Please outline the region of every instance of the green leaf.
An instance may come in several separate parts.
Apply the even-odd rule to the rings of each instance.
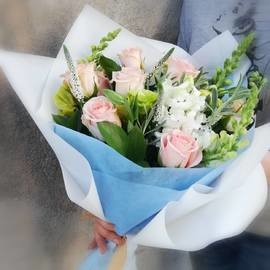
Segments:
[[[99,64],[104,70],[107,75],[111,80],[112,76],[112,72],[119,71],[121,70],[121,66],[116,63],[116,62],[111,59],[106,57],[103,55],[102,54],[99,58]]]
[[[134,121],[138,120],[139,115],[138,100],[138,94],[137,94],[131,98],[130,103],[130,107],[133,117]]]
[[[140,166],[146,168],[150,167],[150,166],[149,162],[145,161],[137,161],[139,162],[135,162]]]
[[[216,87],[212,87],[211,91],[212,89],[212,109],[216,109],[217,107],[218,93],[218,91]]]
[[[56,93],[54,97],[54,101],[55,105],[59,111],[60,114],[68,116],[72,114],[76,108],[76,103],[74,98],[70,91],[68,86],[66,84],[62,84]]]
[[[112,123],[108,122],[101,122],[97,124],[100,132],[104,139],[107,144],[118,152],[124,156],[127,156],[128,142],[128,136],[122,128]]]
[[[52,115],[54,122],[58,124],[74,130],[79,131],[81,130],[81,112],[78,110],[77,110],[74,112],[69,116],[56,115]]]
[[[128,100],[125,100],[124,108],[125,114],[128,120],[133,123],[135,120],[132,109],[131,110],[131,106]]]
[[[146,144],[143,133],[142,132],[136,125],[129,133],[128,136],[128,158],[133,161],[137,163],[139,162],[143,162],[145,160],[146,150]]]
[[[152,106],[148,114],[145,119],[142,129],[143,134],[147,135],[146,134],[146,132],[152,120],[153,119],[156,112],[158,101],[159,103],[159,99],[157,99],[155,103]]]
[[[159,72],[162,68],[165,63],[169,58],[172,54],[174,52],[175,48],[171,48],[159,61],[157,65],[153,68],[152,72],[150,72],[146,78],[146,85],[149,85],[152,78],[156,76],[154,75]]]
[[[130,121],[128,121],[127,129],[128,133],[134,128],[134,126],[132,122]]]
[[[126,99],[122,96],[114,91],[107,89],[105,91],[104,89],[104,94],[114,105],[118,105],[118,106],[126,104],[125,103]]]
[[[171,48],[162,58],[158,63],[157,68],[163,65],[170,57],[173,53],[175,49],[176,48]]]
[[[146,153],[146,143],[142,131],[136,126],[131,129],[128,135],[126,133],[123,129],[116,125],[112,123],[106,122],[98,123],[98,128],[106,143],[122,155],[134,162],[138,164],[142,164],[146,165],[144,161]]]

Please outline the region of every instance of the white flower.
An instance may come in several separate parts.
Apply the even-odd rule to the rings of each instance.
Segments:
[[[197,139],[201,147],[204,149],[209,146],[210,142],[211,134],[211,129],[205,124],[206,120],[206,116],[203,112],[205,109],[206,104],[205,97],[200,95],[200,92],[195,86],[193,78],[191,76],[187,76],[182,84],[175,86],[173,85],[171,80],[168,79],[164,81],[163,86],[163,92],[161,96],[156,115],[155,120],[158,125],[162,125],[162,134],[165,133],[172,131],[170,130],[178,129],[186,133],[191,135]]]
[[[194,137],[203,148],[204,149],[208,148],[210,145],[212,140],[212,136],[214,132],[208,127],[206,125],[205,127],[201,127],[201,128],[193,132],[192,134]]]

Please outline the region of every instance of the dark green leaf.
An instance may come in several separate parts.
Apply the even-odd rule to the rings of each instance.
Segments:
[[[99,58],[99,63],[100,65],[104,70],[107,75],[111,80],[112,76],[112,72],[119,71],[121,70],[121,66],[116,63],[116,62],[111,59],[106,57],[103,55],[102,54]]]
[[[129,133],[128,136],[128,158],[133,161],[137,163],[137,162],[141,162],[145,160],[146,150],[146,144],[143,133],[142,132],[136,125]]]
[[[126,99],[124,106],[125,110],[127,114],[127,119],[133,123],[135,121],[134,117],[133,112],[128,101]]]
[[[139,113],[138,100],[138,94],[137,94],[131,98],[130,103],[130,109],[131,109],[134,121],[138,120]]]
[[[99,130],[105,141],[108,145],[124,156],[127,156],[128,142],[128,136],[122,128],[112,123],[106,122],[100,122],[102,123],[98,123],[98,126]]]
[[[175,48],[171,48],[160,60],[157,65],[153,68],[152,72],[149,73],[146,79],[146,85],[149,85],[152,78],[155,77],[155,74],[158,73],[164,64],[169,58],[172,54],[174,52]]]
[[[216,87],[212,87],[211,92],[212,90],[212,108],[215,109],[217,108],[218,92],[218,91]]]
[[[130,121],[128,121],[127,130],[129,133],[134,127],[134,126],[132,122]]]
[[[158,99],[153,105],[150,111],[145,120],[142,131],[143,131],[144,135],[146,131],[154,116],[156,111],[157,105],[159,101]]]
[[[81,122],[80,118],[81,116],[81,112],[77,110],[69,116],[55,115],[52,116],[54,121],[58,124],[74,130],[79,131],[80,131],[81,127]]]
[[[119,94],[114,91],[107,89],[104,91],[104,95],[115,105],[124,105],[125,103],[125,98]]]
[[[167,61],[172,54],[174,52],[175,48],[171,48],[163,57],[159,62],[160,63],[157,65],[161,65]]]
[[[150,133],[150,135],[157,131],[161,130],[164,125],[165,122],[162,122],[162,123],[156,126],[152,129],[144,133],[144,135],[149,135]]]
[[[137,161],[139,162],[135,162],[140,166],[146,168],[150,167],[150,166],[149,162],[145,161]]]

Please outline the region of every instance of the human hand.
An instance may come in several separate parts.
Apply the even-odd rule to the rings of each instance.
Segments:
[[[93,238],[89,246],[89,249],[93,249],[98,248],[102,254],[106,252],[107,248],[107,241],[111,241],[115,243],[117,245],[123,245],[125,242],[125,238],[118,235],[115,231],[115,226],[112,224],[104,221],[96,217],[92,217],[93,223]]]

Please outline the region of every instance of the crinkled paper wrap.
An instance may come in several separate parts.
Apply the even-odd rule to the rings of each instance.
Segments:
[[[138,233],[128,238],[134,243],[149,246],[190,251],[200,249],[215,241],[241,233],[251,222],[263,207],[267,196],[267,182],[260,161],[270,146],[270,126],[266,125],[255,130],[254,139],[250,147],[233,162],[219,180],[215,188],[211,188],[198,184],[193,184],[179,201],[173,201],[169,203]],[[52,100],[53,95],[61,83],[60,75],[66,70],[66,65],[62,49],[56,59],[38,56],[0,51],[0,64],[12,86],[35,122],[54,151],[60,163],[67,193],[71,201],[104,220],[104,216],[90,166],[86,159],[77,151],[54,133],[51,115],[55,110]],[[96,44],[106,33],[120,26],[89,6],[86,6],[71,29],[64,43],[69,49],[74,59],[78,59],[89,53],[88,49],[90,44]],[[237,45],[235,40],[229,32],[225,32],[204,46],[192,56],[189,55],[177,46],[174,54],[188,59],[198,66],[207,67],[210,73],[217,66],[222,64],[224,60]],[[122,28],[123,29],[118,38],[111,43],[105,54],[115,59],[120,50],[130,46],[141,47],[146,58],[146,69],[150,69],[164,53],[174,45],[147,39],[136,36]],[[234,81],[246,72],[250,64],[247,58],[242,61],[241,66],[235,74]]]

